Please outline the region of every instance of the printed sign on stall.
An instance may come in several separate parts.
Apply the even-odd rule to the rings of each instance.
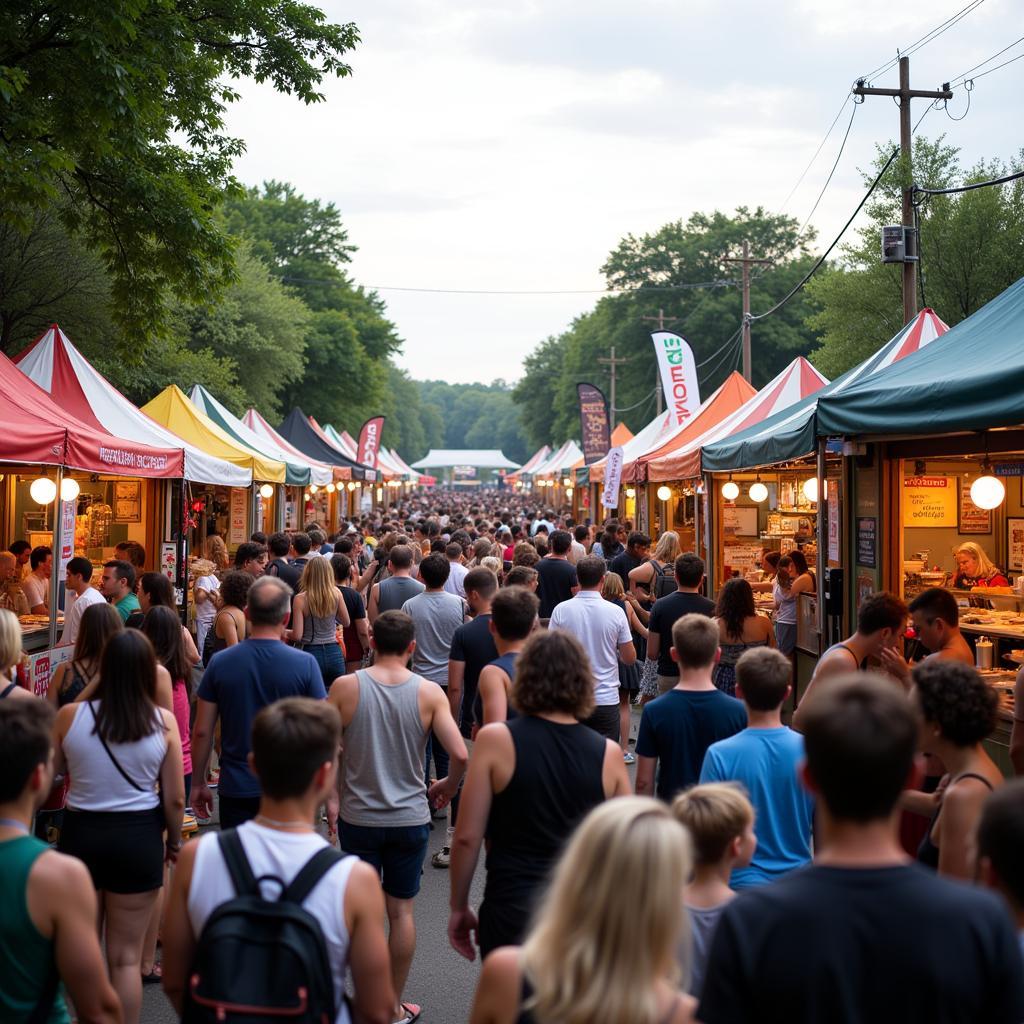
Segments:
[[[240,488],[232,488],[230,492],[230,509],[229,540],[230,544],[235,545],[245,542],[247,538],[246,507],[246,492]]]
[[[609,451],[605,468],[605,480],[601,503],[604,508],[613,509],[617,507],[619,499],[618,495],[622,474],[624,455],[623,446],[616,446]]]
[[[908,527],[956,527],[958,522],[957,491],[957,480],[956,476],[934,475],[905,478],[903,489],[903,526]]]

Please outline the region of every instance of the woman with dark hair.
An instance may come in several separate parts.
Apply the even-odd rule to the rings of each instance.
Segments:
[[[370,634],[365,604],[362,596],[353,585],[357,578],[350,558],[343,554],[336,554],[331,557],[331,565],[334,572],[335,581],[341,593],[349,614],[350,623],[343,628],[343,636],[345,656],[345,671],[350,673],[358,670],[366,653],[370,650]]]
[[[221,605],[206,635],[202,656],[203,665],[207,665],[215,653],[241,642],[246,637],[246,623],[245,610],[248,592],[255,579],[251,574],[238,570],[232,570],[224,575],[219,590]]]
[[[58,713],[55,728],[55,771],[67,771],[71,778],[59,849],[85,862],[99,896],[101,934],[105,936],[107,961],[112,983],[119,996],[127,1024],[138,1021],[141,1004],[141,965],[143,940],[163,878],[163,862],[175,860],[179,851],[184,803],[181,746],[174,715],[156,704],[158,665],[151,642],[138,630],[125,630],[111,637],[104,647],[94,698],[64,707]]]
[[[813,593],[816,585],[814,575],[809,571],[805,556],[799,550],[793,550],[779,559],[776,569],[776,576],[772,589],[775,605],[774,624],[778,649],[784,654],[791,655],[796,644],[797,600],[801,593]]]
[[[984,748],[982,743],[996,729],[998,696],[973,667],[953,660],[930,657],[916,667],[912,673],[913,695],[921,716],[920,748],[926,753],[938,757],[948,772],[940,788],[928,830],[918,849],[917,860],[942,874],[966,880],[971,878],[967,844],[974,832],[987,796],[1004,782],[1003,775]]]
[[[177,607],[172,583],[164,574],[155,572],[146,572],[139,579],[137,590],[141,612],[144,617],[153,607],[164,607],[170,609],[177,616]],[[183,650],[190,668],[200,662],[200,655],[191,634],[185,626],[181,624]],[[136,628],[141,628],[140,622]]]
[[[592,807],[611,797],[632,792],[619,745],[580,723],[593,709],[593,681],[589,661],[579,641],[563,630],[533,632],[518,656],[510,697],[518,717],[484,726],[477,734],[461,801],[451,853],[451,907],[448,936],[455,950],[471,960],[475,955],[469,932],[476,930],[482,957],[499,946],[519,943],[525,935],[536,897],[569,834]],[[479,921],[469,906],[469,892],[481,845],[487,838],[486,883]]]
[[[81,618],[72,659],[59,665],[47,689],[47,699],[59,708],[78,700],[89,685],[95,683],[98,679],[102,651],[109,638],[121,632],[124,628],[120,615],[112,605],[105,602],[92,605],[86,609]]]
[[[713,679],[716,687],[730,696],[735,696],[736,663],[745,651],[754,647],[775,646],[774,633],[770,619],[756,613],[752,586],[743,578],[734,578],[726,581],[719,595],[715,613],[720,635],[720,659],[715,669]]]

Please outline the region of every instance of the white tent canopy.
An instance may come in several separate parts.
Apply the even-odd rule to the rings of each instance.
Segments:
[[[413,469],[440,468],[451,468],[457,466],[471,466],[475,468],[519,469],[518,465],[506,458],[500,450],[472,449],[431,449],[425,457],[412,464]]]
[[[544,477],[555,475],[562,472],[566,472],[583,459],[584,453],[576,441],[568,440],[559,449],[542,462],[532,471],[532,475]]]

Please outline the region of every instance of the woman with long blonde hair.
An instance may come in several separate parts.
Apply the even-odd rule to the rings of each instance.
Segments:
[[[296,645],[312,654],[320,666],[325,686],[328,690],[334,680],[344,674],[344,656],[338,640],[338,627],[350,626],[350,617],[342,594],[335,582],[333,568],[327,558],[312,556],[303,569],[299,591],[293,602],[289,637]]]
[[[16,671],[22,657],[22,632],[18,617],[9,609],[0,609],[0,699],[11,697],[21,698],[23,697],[32,698],[34,694],[18,685]]]
[[[960,589],[971,589],[978,586],[984,587],[1009,586],[1009,581],[1005,574],[991,560],[983,548],[977,543],[968,541],[959,545],[954,554],[957,570],[954,580],[954,587]]]
[[[687,915],[681,912],[681,893],[689,878],[691,865],[690,838],[665,805],[649,797],[625,797],[594,808],[576,831],[558,865],[524,945],[499,949],[485,960],[469,1024],[684,1024],[693,1020],[696,1000],[679,992],[678,950],[687,940]]]
[[[650,559],[629,572],[629,585],[630,593],[649,608],[655,599],[661,595],[657,593],[658,579],[662,577],[671,582],[670,592],[676,589],[674,578],[674,562],[681,552],[678,534],[673,531],[666,531],[660,535],[654,551]]]

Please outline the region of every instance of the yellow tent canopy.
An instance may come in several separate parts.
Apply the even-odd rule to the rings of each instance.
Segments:
[[[236,440],[200,411],[176,385],[170,385],[141,409],[147,415],[196,447],[209,454],[251,471],[255,480],[273,483],[285,483],[287,466],[283,462],[271,459]]]

